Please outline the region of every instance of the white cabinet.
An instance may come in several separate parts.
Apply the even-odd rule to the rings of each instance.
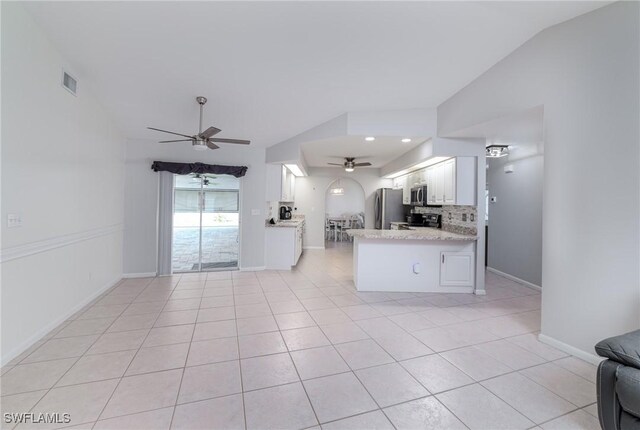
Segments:
[[[410,205],[411,201],[411,184],[407,177],[405,175],[405,180],[403,186],[403,193],[402,197],[403,205]]]
[[[295,176],[283,165],[275,165],[267,164],[267,184],[266,201],[293,202],[295,198]]]
[[[457,252],[441,252],[440,263],[440,286],[473,286],[474,252],[463,251]]]
[[[442,163],[443,189],[443,204],[456,204],[456,159],[451,159]]]
[[[265,238],[265,265],[268,270],[289,270],[296,265],[302,253],[303,245],[304,222],[296,227],[267,227]]]

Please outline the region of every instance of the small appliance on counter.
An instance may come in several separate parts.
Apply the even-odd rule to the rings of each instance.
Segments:
[[[418,213],[411,213],[407,218],[407,227],[422,227],[441,228],[441,215],[434,213],[424,213],[426,214]]]
[[[290,220],[292,217],[292,209],[290,206],[286,206],[282,205],[284,206],[280,206],[279,215],[280,220]]]

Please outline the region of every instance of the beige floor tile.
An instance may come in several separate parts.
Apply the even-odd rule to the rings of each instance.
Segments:
[[[224,320],[222,321],[218,321],[203,323],[196,323],[193,335],[193,341],[198,341],[237,336],[236,320]]]
[[[318,424],[316,417],[301,383],[295,383],[249,392],[244,394],[247,429],[265,429],[269,428],[286,429],[302,429]]]
[[[99,335],[92,335],[88,336],[81,336],[68,338],[50,339],[23,360],[21,364],[31,363],[40,361],[60,359],[65,358],[78,357],[88,350],[91,345],[98,339]]]
[[[383,316],[383,315],[368,304],[359,304],[361,305],[348,306],[340,308],[348,317],[355,321],[374,318]]]
[[[290,352],[300,376],[303,380],[317,377],[326,376],[349,371],[349,367],[335,349],[333,346],[328,346],[324,347],[316,348]]]
[[[496,341],[480,344],[475,347],[513,369],[518,370],[544,363],[545,359],[531,352],[512,343],[505,339],[501,339]]]
[[[584,408],[583,409],[583,410],[597,418],[598,418],[598,407],[597,403],[595,403],[591,405]]]
[[[296,299],[291,301],[281,302],[275,302],[270,304],[271,309],[274,315],[282,314],[286,314],[300,312],[306,312],[305,308],[300,301]]]
[[[198,313],[197,319],[197,323],[211,322],[215,321],[230,320],[235,319],[235,308],[232,306],[227,306],[225,307],[217,307],[204,309],[200,309]]]
[[[386,317],[382,317],[380,318],[375,318],[356,321],[357,325],[361,327],[371,338],[398,336],[405,334],[406,331]]]
[[[299,312],[278,314],[274,315],[280,330],[285,330],[308,327],[316,326],[317,325],[310,315],[305,311]]]
[[[353,373],[349,372],[305,381],[304,383],[305,387],[317,416],[321,423],[335,420],[370,411],[377,409],[377,405]]]
[[[234,336],[233,338],[224,338],[208,340],[204,341],[192,342],[190,348],[187,360],[187,366],[192,366],[211,363],[233,360],[237,360],[239,358],[238,351],[238,344],[237,340]]]
[[[541,386],[518,373],[511,373],[511,374],[500,376],[483,382],[482,385],[534,422],[538,424],[552,419],[567,413],[575,409],[574,405]]]
[[[263,316],[267,316],[272,315],[271,309],[268,304],[262,303],[261,304],[243,305],[236,305],[235,308],[236,317],[239,319],[244,318],[249,318]]]
[[[425,318],[433,324],[440,326],[453,324],[463,322],[464,320],[452,313],[445,309],[432,308],[434,309],[428,309],[424,311],[418,312],[418,316],[419,315]]]
[[[126,316],[122,316],[115,320],[112,325],[108,328],[107,333],[116,332],[129,331],[143,329],[150,329],[154,324],[159,314],[160,313],[148,313],[144,314]]]
[[[146,314],[157,314],[162,311],[162,310],[165,305],[165,301],[160,301],[158,302],[154,302],[134,303],[128,306],[122,314],[121,316],[128,316]]]
[[[143,347],[149,347],[173,344],[180,343],[191,342],[195,324],[188,325],[183,325],[152,328],[143,344]]]
[[[19,394],[2,396],[0,399],[0,411],[2,414],[2,418],[0,428],[3,429],[10,429],[15,426],[15,422],[6,422],[5,414],[17,414],[29,412],[36,404],[47,392],[47,390],[40,390]]]
[[[427,396],[431,394],[405,370],[398,363],[393,363],[355,371],[357,377],[380,407],[385,407]]]
[[[185,366],[186,361],[189,348],[189,343],[183,343],[179,344],[175,344],[158,346],[146,348],[141,348],[136,355],[126,372],[127,376],[144,373],[180,368]]]
[[[417,331],[412,334],[434,351],[440,352],[491,341],[499,339],[496,336],[474,325],[476,322],[466,322],[464,323],[454,324],[435,328]]]
[[[234,297],[230,295],[227,296],[221,296],[203,297],[200,302],[199,308],[202,309],[223,307],[229,307],[234,305]]]
[[[161,409],[104,420],[98,421],[92,429],[96,430],[169,430],[174,409],[173,407],[170,407]]]
[[[588,380],[593,383],[597,383],[596,382],[597,367],[592,364],[582,360],[575,357],[567,357],[554,361],[554,365],[555,364],[567,370]]]
[[[327,309],[310,310],[309,313],[318,325],[325,325],[351,322],[351,320],[342,310],[335,308]]]
[[[361,414],[356,416],[335,421],[322,425],[322,430],[353,430],[358,429],[365,430],[394,430],[394,427],[384,414],[380,410]]]
[[[567,357],[567,354],[543,343],[538,340],[536,334],[526,334],[507,338],[506,340],[519,346],[547,360],[555,360],[560,358]]]
[[[512,369],[481,350],[473,346],[440,353],[440,355],[477,381],[488,379],[499,375],[507,373],[512,371]]]
[[[106,333],[99,337],[98,339],[87,352],[87,354],[100,354],[127,350],[138,349],[142,344],[149,332],[149,329],[132,331],[111,333]]]
[[[435,324],[430,321],[426,318],[422,316],[417,313],[404,313],[387,317],[396,324],[408,332],[412,332],[429,328],[435,327]]]
[[[594,384],[581,377],[558,366],[552,363],[548,363],[519,371],[520,373],[579,407],[583,407],[596,402],[596,388]]]
[[[288,353],[275,354],[245,359],[241,360],[242,378],[244,392],[278,385],[282,385],[299,381],[298,374],[291,358]]]
[[[177,398],[179,387],[183,372],[182,369],[171,370],[127,377],[123,378],[116,389],[100,417],[102,419],[110,418],[124,415],[172,406],[174,405]]]
[[[368,338],[368,340],[364,340],[341,344],[335,346],[336,349],[347,363],[351,369],[358,369],[390,363],[394,361],[392,357],[374,341]]]
[[[399,363],[432,393],[437,393],[470,384],[474,381],[463,372],[443,358],[436,354],[404,361]]]
[[[511,430],[516,429],[528,429],[535,424],[518,412],[499,398],[478,384],[475,384],[436,395],[437,399],[441,402],[467,426],[471,429],[507,429]]]
[[[223,397],[180,405],[176,407],[172,425],[172,429],[181,430],[241,429],[245,428],[243,402],[241,395],[234,395]]]
[[[270,332],[274,331],[278,331],[278,327],[274,318],[271,314],[267,316],[263,316],[246,318],[237,320],[237,325],[238,335],[246,335]]]
[[[414,430],[418,429],[431,430],[449,429],[454,430],[463,430],[468,428],[434,397],[427,397],[387,408],[383,411],[390,419],[397,430]]]
[[[74,365],[61,379],[55,386],[60,386],[84,383],[122,377],[137,351],[134,350],[94,355],[87,355],[80,358]]]
[[[569,414],[540,425],[544,430],[601,430],[599,419],[581,410],[577,410]]]
[[[331,343],[336,344],[350,342],[359,340],[368,339],[369,337],[360,327],[353,322],[349,322],[345,323],[341,323],[321,326],[321,329]]]
[[[162,310],[166,312],[172,311],[195,310],[201,307],[201,298],[187,298],[185,299],[181,299],[169,300],[166,304]]]
[[[315,326],[313,327],[302,328],[282,331],[281,333],[289,351],[312,348],[329,345],[329,341],[320,328]]]
[[[114,305],[94,305],[90,307],[79,316],[78,320],[90,319],[99,318],[113,318],[118,316],[127,308],[128,304],[116,304]]]
[[[202,400],[209,398],[225,396],[242,392],[242,388],[239,361],[231,361],[204,365],[186,368],[184,373],[178,398],[178,403],[185,403]]]
[[[116,318],[117,317],[107,317],[105,318],[98,318],[78,320],[73,321],[66,326],[55,335],[54,338],[61,338],[78,336],[100,334],[106,331]]]
[[[272,332],[266,333],[238,337],[240,353],[240,358],[246,358],[277,353],[286,352],[287,348],[280,332]]]
[[[186,324],[194,324],[198,315],[199,315],[197,310],[183,310],[185,311],[180,311],[162,312],[158,317],[154,325],[156,327],[160,327],[177,325]]]
[[[0,381],[2,396],[19,393],[51,388],[58,380],[77,360],[75,357],[68,359],[64,359],[18,365],[2,376]]]
[[[405,360],[435,353],[433,351],[408,333],[395,336],[389,336],[376,338],[376,342],[397,361]]]
[[[68,413],[70,417],[69,425],[75,425],[89,422],[93,422],[97,419],[118,384],[117,378],[112,380],[89,383],[64,387],[55,388],[49,391],[38,403],[32,411],[37,414],[42,413],[61,412]],[[39,423],[28,427],[37,428],[55,428],[60,426],[56,424],[52,424]]]

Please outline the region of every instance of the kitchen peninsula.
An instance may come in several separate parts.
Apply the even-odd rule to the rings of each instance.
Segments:
[[[436,228],[415,228],[407,230],[379,230],[371,229],[349,230],[347,233],[354,238],[353,264],[355,285],[358,291],[408,292],[473,293],[475,286],[475,243],[478,236],[453,233]]]

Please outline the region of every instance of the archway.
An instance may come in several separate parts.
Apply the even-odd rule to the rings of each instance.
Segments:
[[[349,228],[364,228],[365,218],[365,194],[364,189],[360,183],[353,179],[341,177],[332,181],[327,188],[325,192],[325,243],[348,242],[348,238],[344,231]]]

